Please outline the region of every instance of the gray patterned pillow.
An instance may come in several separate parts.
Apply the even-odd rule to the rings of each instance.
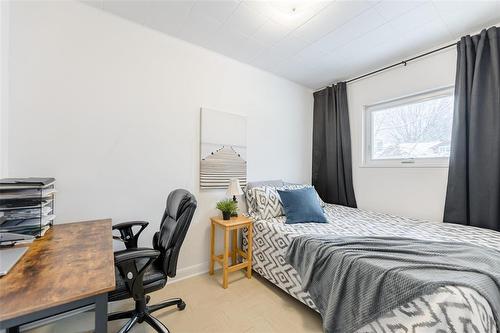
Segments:
[[[253,218],[261,220],[264,219],[268,219],[284,215],[284,211],[277,191],[275,187],[262,186],[264,187],[255,187],[247,191],[247,201],[248,205],[252,207],[249,211]]]
[[[253,216],[257,209],[256,206],[256,200],[253,194],[252,188],[248,188],[248,185],[244,190],[248,213]]]
[[[259,220],[282,216],[284,215],[284,209],[277,190],[292,190],[313,187],[315,186],[304,184],[288,184],[288,185],[276,187],[272,186],[263,186],[250,188],[245,189],[245,195],[247,204],[248,212],[253,218]],[[325,207],[325,204],[316,192],[318,200],[320,203],[321,207]]]

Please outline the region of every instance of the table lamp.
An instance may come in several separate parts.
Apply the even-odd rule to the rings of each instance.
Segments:
[[[243,195],[243,192],[241,188],[240,183],[238,178],[231,178],[229,184],[226,194],[233,197],[233,201],[237,203],[237,201],[236,196]],[[237,213],[233,215],[237,217]]]

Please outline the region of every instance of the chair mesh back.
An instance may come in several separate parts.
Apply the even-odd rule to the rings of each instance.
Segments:
[[[169,277],[174,277],[176,274],[176,269],[179,252],[197,206],[197,202],[194,196],[188,191],[181,189],[177,189],[170,193],[167,200],[166,207],[160,226],[160,231],[156,233],[153,242],[153,247],[161,252],[161,256],[159,257],[157,262]]]

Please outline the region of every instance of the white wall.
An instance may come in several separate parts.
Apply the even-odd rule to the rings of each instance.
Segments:
[[[7,124],[8,114],[7,114],[9,95],[9,68],[8,64],[9,46],[9,2],[5,1],[0,1],[0,177],[4,177],[7,173]]]
[[[436,221],[442,221],[447,180],[448,168],[370,168],[362,167],[362,123],[364,106],[403,96],[454,84],[456,65],[456,49],[452,48],[445,51],[411,62],[405,67],[399,67],[365,79],[354,82],[348,85],[348,99],[350,114],[353,156],[353,174],[355,191],[359,208]]]
[[[223,111],[239,113],[248,116],[248,176],[250,180],[282,178],[296,182],[310,181],[312,129],[312,92],[306,88],[201,48],[183,42],[77,2],[37,2],[12,2],[10,31],[11,41],[11,108],[9,116],[9,176],[53,176],[57,178],[57,222],[113,217],[115,222],[138,219],[153,221],[141,243],[148,245],[161,217],[166,197],[171,190],[181,187],[194,192],[200,204],[182,250],[180,261],[180,275],[206,269],[208,258],[208,217],[217,213],[214,208],[216,200],[224,197],[224,191],[199,193],[198,186],[199,148],[199,115],[201,106]]]

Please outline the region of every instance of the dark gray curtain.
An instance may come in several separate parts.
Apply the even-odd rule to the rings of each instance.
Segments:
[[[451,150],[447,192],[445,206],[444,221],[491,229],[500,230],[500,54],[499,28],[494,27],[483,31],[479,35],[462,37],[458,44],[458,55],[455,88],[455,100]]]
[[[326,202],[348,206],[356,208],[356,201],[353,188],[352,175],[351,144],[349,118],[347,99],[346,84],[342,82],[314,93],[313,145],[312,178],[312,182],[321,198]]]

